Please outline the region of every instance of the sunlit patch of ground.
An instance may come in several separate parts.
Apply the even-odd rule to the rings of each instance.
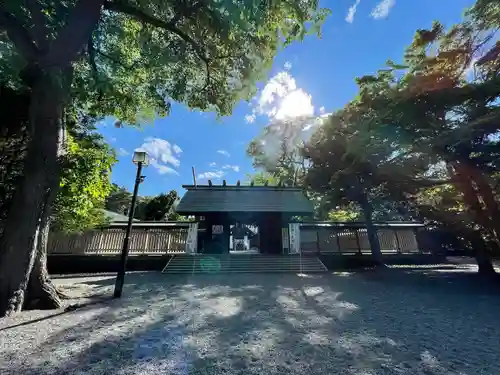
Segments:
[[[25,312],[14,318],[0,320],[0,374],[6,374],[244,374],[455,374],[499,374],[500,330],[498,323],[500,296],[494,287],[486,288],[465,277],[457,276],[458,267],[452,267],[445,273],[446,267],[400,267],[385,274],[372,272],[307,275],[258,274],[175,276],[153,273],[128,274],[123,298],[92,304],[70,312]],[[70,296],[112,295],[113,276],[58,278],[57,282]]]

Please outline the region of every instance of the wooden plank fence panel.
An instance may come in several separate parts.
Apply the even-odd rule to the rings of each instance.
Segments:
[[[371,252],[371,247],[369,242],[367,230],[363,228],[360,228],[357,230],[358,234],[360,248],[360,252],[363,254],[370,254]]]
[[[303,253],[311,253],[318,252],[324,254],[342,253],[347,254],[353,254],[360,253],[364,255],[371,255],[371,249],[366,228],[321,227],[317,228],[306,227],[301,229],[301,247]],[[378,228],[377,233],[382,253],[388,254],[405,253],[419,253],[419,246],[414,229],[399,228],[395,229]]]
[[[343,227],[308,226],[301,228],[301,249],[303,253],[342,254],[370,254],[371,250],[366,229],[362,227],[347,228]],[[50,233],[48,245],[49,254],[91,254],[118,255],[121,251],[125,234],[125,227],[100,229],[77,234]],[[130,248],[131,254],[160,254],[171,253],[176,254],[185,252],[188,228],[180,226],[133,228],[131,235]],[[386,254],[405,253],[419,253],[419,247],[415,230],[411,228],[379,228],[377,232],[382,252]],[[397,239],[395,234],[397,230]]]
[[[401,248],[401,252],[406,253],[420,253],[419,248],[417,240],[415,231],[405,230],[400,230],[402,231],[398,231],[399,242]]]
[[[333,231],[327,228],[320,228],[318,231],[319,249],[321,253],[336,253],[340,252],[337,239],[337,231],[335,230]]]
[[[48,245],[49,254],[92,254],[117,255],[121,253],[125,232],[125,228],[109,228],[101,230],[94,230],[79,234],[50,233]],[[187,228],[178,227],[168,228],[162,228],[147,229],[141,228],[133,229],[131,233],[129,250],[131,254],[153,254],[176,253],[184,253],[187,235]]]
[[[315,228],[309,228],[300,231],[301,253],[319,253],[318,238],[318,230]]]
[[[390,254],[391,253],[397,253],[398,251],[398,247],[395,235],[394,234],[394,230],[390,229],[382,229],[378,230],[378,236],[381,249],[382,252]]]
[[[359,251],[358,244],[356,236],[356,229],[340,229],[338,232],[339,245],[341,253],[356,253]]]

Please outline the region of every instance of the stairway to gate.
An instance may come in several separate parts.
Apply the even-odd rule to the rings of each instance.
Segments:
[[[180,255],[174,255],[164,268],[162,272],[169,274],[190,274],[211,273],[215,274],[224,273],[314,273],[327,271],[326,267],[317,257],[311,256],[287,255],[242,254],[234,255],[230,254],[218,255],[200,254],[194,255],[182,254]]]

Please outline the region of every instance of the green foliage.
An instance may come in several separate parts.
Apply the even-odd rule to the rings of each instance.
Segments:
[[[500,27],[500,5],[498,1],[494,0],[476,0],[474,6],[467,12],[480,27],[484,29],[494,29]]]
[[[153,197],[137,196],[134,218],[141,221],[181,221],[188,220],[184,217],[175,212],[175,207],[178,202],[179,198],[178,194],[175,190],[171,190],[168,194],[163,193]],[[128,215],[132,198],[132,193],[125,188],[112,183],[110,192],[105,201],[105,208],[110,211],[124,215]]]
[[[359,220],[360,216],[360,212],[347,208],[339,208],[329,212],[327,216],[327,220],[331,221],[344,222],[354,221]]]
[[[247,174],[247,179],[246,183],[249,184],[253,183],[256,186],[263,186],[265,185],[274,186],[278,185],[279,181],[277,177],[267,172],[262,171],[251,174]]]
[[[130,207],[132,197],[132,193],[128,191],[125,187],[120,187],[113,183],[111,186],[110,191],[108,195],[105,200],[105,209],[109,211],[117,213],[123,215],[127,215]],[[137,209],[136,212],[137,215]]]
[[[104,206],[104,200],[111,190],[110,174],[112,165],[117,161],[114,153],[104,142],[102,138],[94,133],[87,133],[69,137],[66,148],[66,152],[62,173],[59,192],[53,207],[54,216],[52,224],[55,231],[78,232],[105,224],[106,220],[101,210]]]
[[[64,155],[61,161],[62,178],[53,209],[52,214],[52,221],[53,229],[69,232],[80,231],[106,223],[101,211],[105,197],[108,193],[111,186],[109,178],[111,167],[116,161],[114,153],[104,142],[102,136],[95,132],[93,128],[94,119],[83,116],[77,116],[69,111],[67,119],[68,127],[68,140]],[[0,172],[2,177],[0,186],[2,198],[0,205],[0,218],[3,223],[10,207],[11,200],[17,183],[22,176],[23,163],[26,153],[26,145],[29,138],[26,126],[27,119],[22,115],[27,113],[27,106],[26,93],[21,91],[2,88],[2,113],[5,113],[8,127],[3,128],[0,140]]]
[[[175,213],[173,209],[176,202],[179,198],[178,194],[175,190],[171,190],[167,195],[163,193],[153,198],[147,202],[144,208],[144,216],[142,220],[151,221],[177,220],[179,215]]]
[[[71,62],[63,60],[63,52],[52,48],[82,51],[75,59],[75,69],[71,95],[77,107],[95,115],[112,115],[126,123],[135,123],[158,115],[162,116],[168,113],[172,101],[183,103],[192,108],[215,111],[220,115],[228,115],[239,100],[251,98],[255,91],[255,82],[263,79],[279,49],[311,33],[319,33],[319,27],[329,13],[327,9],[319,9],[317,0],[309,0],[298,2],[239,1],[199,2],[177,1],[106,1],[96,24],[85,24],[93,21],[84,17],[71,18],[78,2],[72,1],[63,2],[50,0],[36,3],[38,9],[30,8],[30,3],[8,0],[2,5],[9,19],[14,20],[19,27],[13,28],[3,19],[0,25],[4,32],[0,33],[0,75],[3,82],[16,88],[26,84],[25,75],[28,61],[27,52],[33,46],[50,45],[49,55],[60,59],[55,62],[62,67]],[[71,28],[93,30],[90,37],[82,39],[67,37],[64,44],[55,42],[65,38]],[[46,57],[35,48],[33,63]]]
[[[449,227],[470,246],[484,248],[478,241],[484,241],[492,251],[498,250],[500,227],[496,222],[500,212],[498,204],[498,185],[500,146],[498,135],[500,131],[500,60],[498,35],[492,22],[497,22],[498,2],[478,1],[468,14],[473,16],[447,30],[437,21],[430,30],[418,30],[412,43],[405,52],[405,61],[399,64],[391,61],[374,75],[358,78],[359,95],[341,110],[329,117],[313,136],[304,149],[305,155],[310,162],[306,177],[307,186],[313,190],[319,204],[319,210],[334,218],[351,212],[343,209],[357,201],[365,213],[367,206],[372,217],[377,220],[420,218],[433,225]]]
[[[307,168],[307,164],[304,158],[302,150],[305,141],[310,134],[314,126],[321,123],[323,119],[318,119],[305,116],[291,119],[275,121],[267,125],[259,135],[251,141],[247,148],[247,155],[253,159],[253,164],[254,168],[264,171],[275,178],[276,182],[288,186],[304,186],[303,181]]]

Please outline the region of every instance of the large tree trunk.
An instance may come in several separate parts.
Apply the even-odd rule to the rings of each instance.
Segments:
[[[69,91],[69,84],[71,80],[71,75],[54,69],[41,73],[32,87],[30,102],[30,141],[24,165],[23,176],[19,181],[4,228],[4,232],[0,240],[0,317],[20,311],[24,304],[26,290],[35,259],[40,228],[47,203],[48,198],[59,183],[59,158],[64,140],[64,130],[62,124],[62,112],[65,100]]]
[[[41,309],[43,310],[61,308],[60,294],[50,279],[47,267],[47,250],[50,227],[50,220],[52,212],[52,205],[56,198],[58,190],[57,185],[52,188],[46,200],[38,234],[37,247],[35,259],[27,288],[26,298],[24,304],[24,309]]]
[[[50,225],[50,221],[48,218],[44,218],[38,236],[37,246],[38,246],[33,267],[28,284],[24,309],[40,309],[44,310],[60,308],[62,304],[59,296],[59,292],[50,280],[47,268],[47,248]]]
[[[480,275],[489,276],[497,275],[493,266],[489,250],[487,244],[482,237],[480,233],[474,231],[471,235],[471,244],[474,250],[475,257],[478,267],[478,271]]]
[[[377,230],[373,223],[373,210],[372,206],[367,197],[365,193],[360,194],[359,202],[362,209],[366,227],[367,231],[368,240],[370,244],[371,251],[373,260],[378,267],[384,265],[380,244],[378,237]]]
[[[496,275],[496,272],[492,263],[491,257],[488,253],[488,249],[484,246],[478,246],[475,250],[475,256],[478,267],[479,274],[487,276]]]
[[[452,163],[453,177],[457,186],[463,195],[466,208],[471,212],[476,221],[484,230],[485,234],[492,239],[497,240],[495,233],[495,227],[492,220],[482,207],[477,194],[472,183],[472,177],[468,168],[460,163]],[[477,233],[473,235],[472,244],[478,268],[478,273],[486,275],[495,274],[495,272],[486,242],[481,234]]]
[[[495,232],[495,239],[498,243],[500,239],[500,221],[497,219],[500,218],[500,210],[493,193],[493,190],[488,180],[487,176],[485,176],[483,172],[471,167],[470,174],[475,184],[484,204],[485,208],[492,223],[492,226]]]

